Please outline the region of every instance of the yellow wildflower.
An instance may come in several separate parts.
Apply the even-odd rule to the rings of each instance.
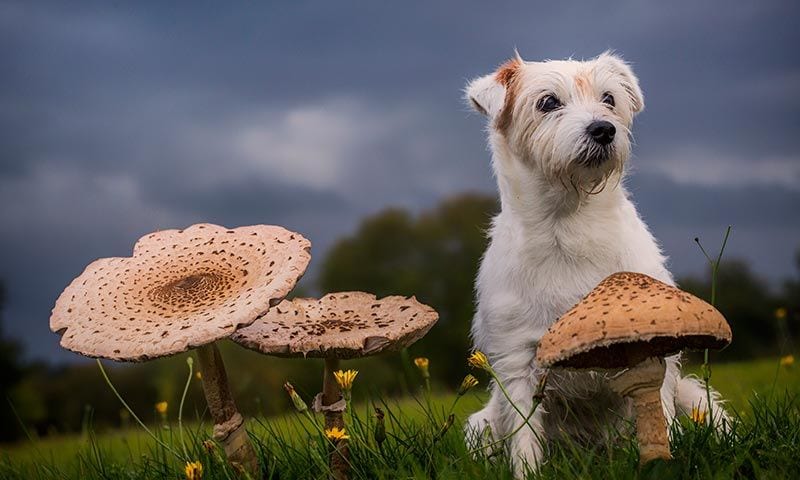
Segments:
[[[792,354],[781,357],[780,362],[780,366],[785,367],[789,367],[793,365],[795,360],[793,355],[790,355]]]
[[[700,423],[704,423],[706,415],[706,410],[702,410],[696,407],[693,407],[691,413],[691,418],[693,422],[700,424]]]
[[[358,370],[349,370],[345,371],[339,370],[334,372],[334,376],[340,388],[346,392],[349,392],[352,388],[353,383],[358,373]]]
[[[344,428],[341,429],[335,426],[324,431],[327,438],[332,441],[345,440],[350,438],[346,433]]]
[[[119,410],[120,424],[121,428],[125,429],[129,428],[130,424],[130,414],[127,409],[123,408]]]
[[[202,478],[203,468],[202,464],[199,460],[195,462],[188,462],[185,467],[185,472],[187,480],[199,480]]]
[[[783,307],[782,307],[775,309],[775,315],[776,319],[781,320],[785,319],[787,316],[787,309]]]
[[[451,413],[443,424],[439,432],[435,435],[433,439],[434,443],[438,442],[446,433],[454,423],[455,415]]]
[[[382,449],[382,445],[386,438],[386,432],[384,420],[384,413],[381,408],[375,406],[375,413],[376,421],[373,434],[376,442],[379,448]]]
[[[167,413],[168,409],[168,402],[164,401],[162,401],[155,404],[155,408],[157,412],[158,413],[163,416]]]
[[[426,379],[430,378],[429,367],[429,359],[425,357],[418,357],[414,359],[415,366],[420,370],[422,377]]]
[[[484,353],[478,350],[476,350],[468,359],[469,365],[475,368],[483,369],[488,371],[491,368],[488,359]]]
[[[300,412],[305,412],[308,408],[307,404],[303,400],[296,392],[292,384],[288,382],[286,382],[283,387],[289,395],[296,409]]]
[[[461,396],[465,394],[469,390],[474,387],[479,383],[478,379],[471,374],[469,374],[464,377],[458,390],[457,395]]]

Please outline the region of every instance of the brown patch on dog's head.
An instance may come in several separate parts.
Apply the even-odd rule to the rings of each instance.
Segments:
[[[508,88],[510,83],[516,75],[521,64],[520,60],[515,58],[507,61],[499,67],[495,75],[496,80],[500,83],[505,87]]]
[[[500,132],[504,133],[509,127],[511,123],[513,110],[517,92],[517,80],[519,76],[519,70],[522,64],[518,58],[514,58],[503,64],[497,71],[495,75],[496,80],[505,87],[505,99],[503,107],[497,118],[495,126]]]
[[[591,81],[586,74],[578,74],[575,78],[576,89],[585,97],[591,97],[592,91]]]

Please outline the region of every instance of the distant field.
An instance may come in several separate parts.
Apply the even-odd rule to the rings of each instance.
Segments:
[[[132,427],[128,430],[102,434],[93,439],[88,436],[74,435],[40,439],[0,448],[0,476],[9,475],[24,479],[29,468],[37,469],[39,478],[49,478],[48,474],[41,471],[42,466],[52,466],[53,477],[66,475],[73,478],[99,473],[84,471],[93,457],[100,466],[141,464],[145,457],[158,458],[165,454],[153,441],[140,430]],[[714,365],[712,372],[712,385],[719,390],[727,401],[730,410],[738,412],[745,421],[754,414],[749,401],[757,397],[762,404],[768,404],[773,399],[782,401],[800,394],[800,370],[797,366],[779,367],[776,359]],[[409,398],[389,401],[387,410],[399,418],[399,424],[386,423],[389,431],[397,434],[398,438],[408,434],[406,430],[424,425],[432,414],[435,418],[429,423],[436,424],[444,418],[455,397],[452,393],[432,396],[429,410],[423,400]],[[280,416],[254,419],[250,423],[250,433],[268,443],[272,437],[280,437],[283,447],[289,444],[307,445],[308,440],[316,437],[317,433],[294,412]],[[485,397],[485,392],[470,393],[460,400],[455,409],[456,423],[452,430],[458,434],[450,440],[459,443],[461,436],[457,431],[467,415],[479,408]],[[196,447],[210,430],[205,426],[194,423],[186,427],[188,442]],[[177,426],[174,422],[169,429],[157,428],[158,433],[171,445],[180,445]],[[354,408],[362,418],[371,417],[371,407],[365,403]],[[699,366],[690,366],[685,371],[699,373]],[[133,475],[129,478],[156,478],[146,474],[142,476]],[[104,478],[102,471],[98,478]],[[171,462],[162,458],[166,464]]]
[[[77,434],[43,438],[33,442],[25,441],[0,449],[0,455],[7,456],[12,462],[40,462],[44,459],[59,464],[74,461],[77,453],[84,451],[91,443],[89,438]],[[122,461],[138,459],[142,455],[149,454],[155,447],[153,440],[139,428],[133,426],[127,430],[121,430],[99,435],[95,439],[95,443],[108,456]],[[304,437],[314,433],[300,427],[304,420],[297,414],[293,412],[284,415],[250,420],[249,431],[258,437],[265,437],[274,430],[286,433],[290,436]],[[402,414],[408,421],[423,421],[425,414],[422,404],[410,397],[387,401],[392,410]],[[458,418],[464,418],[470,413],[478,409],[486,395],[482,392],[466,395],[458,403],[454,412]],[[433,395],[430,402],[435,412],[449,407],[455,398],[453,394]],[[173,443],[178,442],[177,423],[173,422],[169,430],[155,428],[163,437]],[[209,437],[211,433],[210,426],[194,423],[183,426],[195,434],[204,430]],[[369,407],[363,404],[355,407],[360,413]]]
[[[746,413],[749,409],[749,402],[755,394],[762,396],[776,395],[787,391],[795,395],[800,395],[800,362],[790,367],[780,367],[778,359],[764,359],[747,362],[712,365],[712,374],[711,383],[722,395],[732,409]],[[699,365],[692,365],[684,368],[685,372],[701,375]]]

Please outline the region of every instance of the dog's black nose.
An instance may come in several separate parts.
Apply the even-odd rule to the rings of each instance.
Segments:
[[[595,141],[601,145],[608,145],[613,141],[616,130],[615,126],[611,123],[607,121],[594,121],[587,127],[587,131]]]

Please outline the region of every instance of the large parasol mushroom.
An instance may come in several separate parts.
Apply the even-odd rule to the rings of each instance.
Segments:
[[[628,369],[613,378],[611,385],[620,395],[631,397],[636,411],[636,427],[640,450],[640,464],[656,458],[669,459],[668,429],[660,400],[660,391],[665,375],[664,357],[686,349],[719,349],[729,344],[732,336],[730,328],[720,312],[699,298],[640,273],[620,272],[606,278],[582,300],[558,320],[541,339],[537,352],[537,362],[544,367],[557,367],[580,369]]]
[[[61,346],[84,355],[120,361],[140,362],[196,349],[203,378],[203,388],[214,423],[214,437],[222,443],[229,458],[240,463],[252,474],[258,473],[257,459],[231,394],[220,353],[214,342],[229,336],[239,328],[250,324],[289,293],[304,272],[310,259],[310,242],[300,235],[277,226],[256,225],[231,229],[209,224],[198,224],[183,230],[164,230],[146,235],[135,244],[132,257],[99,259],[90,264],[64,291],[57,300],[50,321],[51,330],[62,335]]]
[[[342,415],[345,405],[338,385],[333,374],[339,367],[339,360],[364,357],[405,348],[423,337],[438,319],[436,311],[412,297],[393,296],[377,299],[374,295],[362,292],[342,292],[325,295],[322,299],[298,298],[282,302],[253,324],[236,332],[231,338],[242,345],[266,354],[284,357],[303,357],[324,358],[323,392],[314,400],[315,408],[324,412],[326,429],[344,427]],[[347,478],[347,451],[345,442],[340,442],[331,458],[331,469],[336,480]]]

